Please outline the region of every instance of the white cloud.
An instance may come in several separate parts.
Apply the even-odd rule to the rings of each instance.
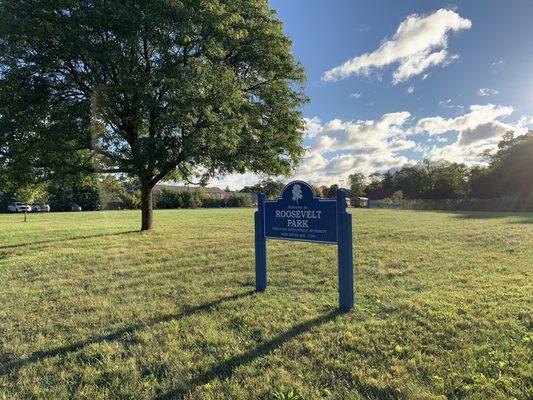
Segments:
[[[219,177],[209,182],[208,186],[215,186],[220,188],[224,188],[228,186],[232,190],[237,190],[241,189],[245,186],[251,186],[255,184],[259,181],[264,178],[256,174],[250,173],[244,174],[231,174],[224,176]]]
[[[422,80],[425,80],[431,75],[427,73],[422,76]]]
[[[333,151],[334,148],[335,150],[337,139],[326,135],[317,138],[313,144],[312,148],[311,146],[311,151],[316,152],[326,152]]]
[[[359,153],[343,154],[337,155],[327,161],[325,165],[321,165],[317,171],[310,171],[304,174],[300,169],[294,178],[311,181],[312,183],[330,185],[334,183],[338,183],[342,180],[346,181],[349,175],[356,171],[361,172],[367,175],[373,172],[380,171],[401,167],[409,163],[409,160],[404,156],[398,156],[390,153],[377,158],[375,153],[370,152],[366,153]]]
[[[469,106],[469,112],[454,118],[447,119],[440,116],[420,119],[413,130],[418,133],[426,133],[430,135],[438,135],[449,132],[458,132],[454,142],[442,147],[433,146],[425,156],[433,159],[464,163],[471,165],[481,163],[480,154],[486,150],[494,150],[505,131],[513,130],[518,136],[527,132],[528,118],[524,117],[514,124],[504,122],[500,120],[511,115],[513,111],[513,107],[489,104],[485,105],[473,105]],[[443,141],[437,138],[438,143]]]
[[[443,100],[439,101],[439,107],[444,108],[453,108],[452,100],[450,99],[446,99],[448,100]]]
[[[310,119],[308,118],[304,118],[305,126],[306,124],[304,131],[304,135],[308,137],[314,137],[321,132],[322,129],[321,122],[320,118],[316,117],[314,117]]]
[[[506,63],[502,60],[497,60],[499,61],[492,62],[490,67],[491,71],[495,74],[497,74],[501,71],[505,64]]]
[[[489,88],[480,88],[477,93],[478,96],[485,97],[495,95],[499,93],[497,90]]]
[[[471,28],[471,21],[462,17],[453,10],[440,9],[429,15],[423,16],[415,14],[408,16],[399,26],[392,39],[384,40],[377,50],[355,57],[336,67],[324,73],[322,80],[327,81],[335,81],[346,78],[355,74],[360,75],[368,75],[375,68],[379,69],[392,64],[398,64],[398,68],[393,72],[393,83],[396,84],[421,73],[431,66],[440,65],[446,65],[458,57],[457,55],[450,55],[447,50],[449,33]]]
[[[481,150],[476,151],[471,148],[464,148],[457,146],[456,143],[442,147],[434,146],[423,156],[427,158],[434,160],[443,160],[460,163],[465,163],[469,165],[476,164],[480,164],[480,158]]]
[[[436,160],[446,160],[470,165],[483,163],[480,153],[486,150],[494,150],[502,135],[508,130],[512,130],[518,135],[525,133],[533,124],[533,116],[523,116],[513,123],[504,120],[513,113],[513,107],[490,104],[484,105],[472,105],[459,116],[448,118],[439,115],[414,121],[408,111],[387,113],[374,120],[355,120],[347,121],[335,118],[324,122],[318,117],[306,119],[307,130],[306,137],[307,151],[297,170],[291,178],[280,178],[283,182],[292,179],[300,179],[321,185],[330,185],[347,179],[348,175],[357,171],[367,175],[409,165],[424,157]],[[212,182],[214,186],[224,187],[228,185],[233,189],[252,184],[265,177],[252,174],[231,175]],[[430,134],[427,138],[417,136],[416,142],[412,139],[415,134]],[[445,100],[443,104],[454,107],[451,101]]]
[[[327,134],[327,136],[336,139],[331,141],[324,141],[324,135],[319,139],[329,146],[322,151],[352,150],[373,147],[381,147],[389,138],[406,135],[401,126],[410,118],[410,113],[406,112],[385,113],[379,120],[371,120],[343,122],[337,119],[331,121],[323,126],[322,134]]]
[[[460,133],[458,141],[458,145],[465,146],[481,142],[484,142],[489,139],[499,138],[508,130],[512,129],[510,126],[497,121],[493,121],[480,124],[473,128],[466,128]]]
[[[400,140],[396,140],[388,142],[388,144],[387,149],[388,149],[394,152],[406,150],[411,149],[416,147],[416,143],[413,141],[409,140],[405,140],[399,139]]]
[[[351,96],[348,97],[357,99],[361,98],[362,94],[358,92],[355,92],[349,95]]]
[[[326,158],[322,156],[319,152],[310,152],[306,154],[299,167],[298,173],[304,175],[309,175],[314,173],[323,169],[327,163]]]
[[[413,87],[415,86],[409,86],[408,90],[407,88],[407,93],[410,94],[414,93],[415,88]]]
[[[446,119],[440,116],[425,118],[418,121],[415,128],[416,133],[427,133],[430,135],[436,135],[452,131],[462,131],[466,129],[472,129],[481,124],[487,123],[511,115],[513,111],[513,107],[507,106],[501,106],[490,104],[485,105],[471,105],[469,108],[470,112],[454,118]]]
[[[339,119],[333,119],[326,124],[324,128],[325,130],[330,131],[340,130],[344,129],[347,124],[348,123],[344,123]]]
[[[533,116],[527,116],[523,115],[518,121],[516,125],[520,128],[523,129],[527,129],[528,126],[533,125]]]
[[[322,123],[318,117],[310,119],[314,136],[307,136],[313,140],[304,159],[294,177],[304,179],[317,184],[327,184],[338,183],[340,179],[346,179],[349,174],[358,171],[368,174],[377,171],[383,171],[391,168],[400,167],[410,161],[399,153],[416,147],[416,142],[404,139],[408,134],[404,127],[412,116],[406,111],[383,114],[378,120],[367,120],[345,121],[335,119]]]
[[[329,161],[325,167],[325,173],[328,175],[344,175],[355,167],[358,161],[359,157],[351,155],[340,155],[333,158]]]
[[[461,110],[465,108],[464,107],[460,105],[455,105],[451,99],[446,99],[448,100],[442,100],[438,102],[439,107],[444,108],[451,109],[456,108]]]
[[[458,58],[457,54],[450,56],[447,50],[443,50],[429,54],[422,54],[417,57],[412,57],[403,62],[393,74],[393,83],[396,84],[405,81],[412,76],[420,74],[429,67],[441,64],[447,65],[452,61]]]
[[[380,141],[398,135],[403,135],[406,133],[400,127],[410,118],[410,112],[405,112],[385,113],[380,119],[376,120],[343,121],[339,119],[334,119],[322,124],[320,119],[316,117],[307,120],[307,135],[310,139],[316,137],[312,149],[323,151],[351,150],[376,141]]]

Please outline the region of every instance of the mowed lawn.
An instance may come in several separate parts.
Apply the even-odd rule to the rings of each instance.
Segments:
[[[336,246],[278,241],[268,241],[269,287],[264,294],[254,293],[253,209],[155,211],[154,231],[139,233],[140,212],[54,213],[30,216],[25,224],[21,215],[0,215],[0,399],[447,399],[532,399],[533,214],[464,213],[387,210],[353,210],[356,310],[347,314],[338,314]]]

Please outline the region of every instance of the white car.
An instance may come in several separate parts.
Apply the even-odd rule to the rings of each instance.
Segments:
[[[31,206],[33,212],[50,212],[50,206],[47,204],[38,204],[36,203]]]
[[[8,206],[8,210],[9,212],[18,213],[27,212],[31,212],[31,206],[28,205],[21,202],[14,202]]]

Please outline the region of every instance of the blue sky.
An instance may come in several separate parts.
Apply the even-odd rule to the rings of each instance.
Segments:
[[[304,145],[309,149],[300,167],[293,177],[320,184],[346,183],[348,174],[355,172],[372,173],[401,167],[424,158],[443,159],[471,164],[480,163],[479,153],[486,149],[493,149],[503,133],[510,129],[520,134],[533,126],[533,2],[526,0],[501,1],[497,0],[450,2],[421,0],[417,1],[289,0],[271,0],[271,5],[278,13],[284,24],[284,31],[293,41],[293,54],[306,68],[307,76],[306,92],[310,99],[303,112],[307,122]],[[228,177],[212,183],[237,188],[254,182],[261,177],[250,175]]]

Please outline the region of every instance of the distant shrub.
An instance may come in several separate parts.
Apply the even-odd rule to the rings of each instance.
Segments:
[[[204,198],[202,203],[202,207],[209,208],[218,208],[225,207],[227,202],[223,199],[219,198],[213,198],[208,197]]]
[[[403,198],[404,197],[403,192],[402,190],[398,190],[394,192],[392,196],[392,200],[396,202],[401,201]]]
[[[228,207],[250,207],[251,205],[251,198],[248,196],[239,194],[235,194],[230,197],[227,201],[227,203],[226,203]]]
[[[181,195],[183,208],[198,208],[202,206],[202,202],[203,200],[201,197],[201,193],[195,192],[182,192]]]
[[[377,203],[378,207],[391,207],[393,203],[393,200],[390,198],[384,198],[386,199],[378,200]]]
[[[166,188],[157,193],[154,199],[155,207],[159,209],[192,208],[198,208],[202,207],[207,208],[238,207],[251,207],[251,197],[243,194],[237,194],[225,199],[208,197],[204,192],[200,190],[195,192],[175,192]]]
[[[181,193],[172,191],[172,190],[164,188],[161,192],[157,194],[155,201],[156,208],[161,209],[167,209],[180,208],[183,206],[182,195]]]
[[[133,193],[134,194],[127,193],[122,197],[123,203],[125,209],[136,209],[140,208],[141,202],[140,195],[140,191],[138,190]]]

